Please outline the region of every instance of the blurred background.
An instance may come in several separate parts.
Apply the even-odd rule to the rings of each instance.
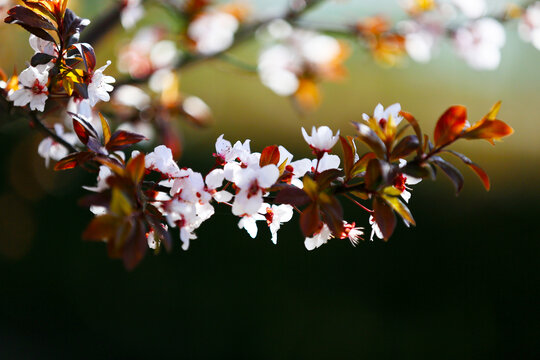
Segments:
[[[283,227],[276,247],[262,225],[258,239],[251,239],[225,207],[197,231],[198,238],[185,253],[177,245],[171,254],[149,255],[133,272],[127,272],[119,261],[108,260],[104,244],[82,242],[80,235],[92,216],[76,202],[85,193],[80,186],[93,184],[95,179],[82,172],[55,173],[45,167],[36,150],[42,135],[30,130],[27,123],[1,116],[0,141],[0,359],[144,358],[157,357],[262,359],[337,358],[417,359],[540,358],[539,291],[540,232],[538,225],[540,194],[540,52],[518,38],[515,24],[507,24],[507,39],[498,71],[474,72],[445,43],[432,63],[421,65],[409,61],[396,68],[379,67],[364,50],[355,51],[346,63],[350,75],[342,83],[322,83],[323,103],[316,112],[300,115],[286,98],[279,97],[260,84],[259,78],[218,60],[191,67],[181,73],[181,91],[201,97],[211,108],[215,117],[212,126],[202,130],[179,122],[186,148],[179,164],[203,171],[211,167],[215,139],[223,132],[228,140],[251,139],[253,151],[277,142],[299,156],[309,155],[299,128],[325,124],[352,135],[351,123],[380,102],[387,106],[397,101],[417,118],[429,133],[442,113],[451,104],[467,105],[471,121],[478,121],[498,99],[504,102],[499,116],[516,130],[514,135],[494,147],[482,142],[460,144],[456,147],[485,168],[492,178],[492,190],[486,194],[476,176],[457,163],[467,180],[461,196],[455,197],[451,183],[441,175],[437,182],[426,181],[414,187],[410,206],[419,226],[410,230],[401,225],[389,243],[363,241],[355,248],[345,241],[333,241],[314,251],[306,252],[297,219]],[[345,22],[382,12],[396,19],[405,16],[394,0],[377,1],[330,1],[308,15],[318,21]],[[0,67],[23,69],[32,52],[22,28],[0,24]],[[118,47],[133,34],[118,27],[96,48],[98,66],[115,57]],[[113,1],[71,1],[70,5],[79,15],[93,19]],[[259,45],[253,41],[234,49],[233,56],[255,65]],[[254,13],[283,8],[285,1],[254,0]],[[368,228],[367,215],[347,204],[346,218]],[[168,18],[161,9],[150,9],[139,27]],[[488,1],[495,11],[503,1]]]

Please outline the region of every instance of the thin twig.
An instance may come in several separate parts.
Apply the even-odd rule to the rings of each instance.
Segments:
[[[63,138],[50,129],[46,126],[45,126],[34,112],[30,111],[28,113],[31,120],[31,125],[39,130],[48,136],[54,139],[54,141],[62,145],[71,153],[77,152],[77,149]]]

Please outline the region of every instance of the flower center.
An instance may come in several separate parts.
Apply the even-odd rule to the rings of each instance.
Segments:
[[[37,79],[36,79],[31,89],[31,90],[34,94],[38,95],[42,93],[43,93],[44,85],[43,87]]]
[[[268,226],[270,226],[273,221],[274,216],[274,212],[273,211],[271,208],[267,208],[265,216],[267,223]]]
[[[393,186],[402,192],[406,189],[405,188],[406,177],[401,173],[394,178]]]

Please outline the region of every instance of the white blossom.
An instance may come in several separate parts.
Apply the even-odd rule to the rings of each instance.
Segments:
[[[302,128],[302,133],[305,140],[309,145],[313,149],[320,152],[329,152],[337,142],[339,139],[339,129],[335,136],[331,129],[327,126],[322,126],[318,128],[314,126],[312,130],[311,136],[309,136],[304,128]]]
[[[326,224],[323,224],[323,225],[322,229],[311,237],[305,239],[304,246],[305,244],[306,249],[310,251],[323,245],[327,243],[327,242],[331,237],[331,232],[329,228]]]
[[[115,82],[115,78],[111,76],[104,75],[103,73],[106,68],[111,64],[111,61],[107,61],[107,64],[100,68],[94,71],[92,77],[88,86],[88,98],[92,107],[94,107],[100,100],[106,102],[110,100],[109,92],[111,92],[114,88],[110,84]]]
[[[53,56],[57,56],[58,54],[57,48],[55,43],[40,38],[32,34],[31,34],[29,38],[29,43],[31,47],[35,52],[36,53],[42,53]]]
[[[122,85],[116,89],[113,95],[113,100],[118,103],[127,106],[133,107],[140,111],[144,110],[146,108],[150,105],[151,100],[149,96],[142,90],[136,86],[128,85]]]
[[[233,16],[224,12],[209,12],[201,15],[191,22],[187,31],[189,37],[195,42],[197,51],[202,54],[209,55],[217,53],[226,49],[231,46],[234,40],[234,35],[239,26],[238,20]]]
[[[163,145],[155,147],[154,151],[146,155],[145,160],[145,167],[150,170],[154,170],[160,172],[170,178],[178,177],[181,173],[179,168],[176,162],[174,161],[171,149]]]
[[[454,42],[457,52],[467,63],[471,67],[478,70],[495,70],[499,65],[501,57],[501,50],[505,43],[506,36],[504,28],[497,20],[490,18],[482,18],[473,22],[468,26],[459,28],[455,33]]]
[[[478,18],[485,14],[487,5],[485,0],[452,0],[452,2],[466,17],[473,18]]]
[[[279,169],[274,165],[267,165],[261,168],[256,165],[246,168],[239,168],[232,172],[232,180],[239,190],[235,197],[232,208],[233,214],[239,216],[248,215],[252,215],[257,212],[263,203],[263,190],[273,185],[279,177]]]
[[[532,43],[532,44],[536,49],[540,50],[540,2],[536,2],[527,8],[523,15],[521,19],[518,27],[519,33],[521,37],[524,41]]]
[[[390,121],[391,118],[396,126],[404,119],[399,114],[401,110],[401,104],[397,103],[391,105],[385,109],[383,105],[379,103],[374,110],[373,118],[379,123],[383,120],[384,121]],[[365,121],[368,121],[370,118],[370,116],[364,113],[362,116]]]
[[[83,186],[83,188],[89,191],[96,192],[101,192],[109,188],[109,186],[107,183],[107,179],[111,176],[113,175],[112,172],[109,167],[101,165],[99,169],[99,173],[97,179],[97,184],[95,187],[91,187]]]
[[[50,66],[46,65],[39,65],[35,67],[31,66],[21,72],[19,76],[20,88],[16,91],[10,94],[9,95],[9,99],[14,102],[14,106],[24,106],[29,104],[31,110],[37,110],[43,113],[48,96],[48,90],[47,86]]]
[[[125,29],[129,29],[133,27],[144,15],[144,8],[141,3],[141,0],[124,0],[124,5],[121,12],[120,16],[120,20],[122,25]]]
[[[369,222],[372,227],[372,231],[370,237],[370,241],[373,241],[373,238],[375,234],[379,239],[384,239],[384,237],[381,230],[380,229],[373,216],[370,216],[369,221]]]
[[[38,147],[38,154],[45,159],[45,165],[48,167],[51,159],[58,161],[67,156],[69,153],[68,149],[65,148],[65,146],[57,142],[51,137],[47,137],[41,141]],[[56,134],[65,140],[73,146],[77,141],[77,136],[73,133],[65,133],[62,124],[55,124],[54,127]]]
[[[316,159],[312,160],[312,171],[317,173],[321,173],[327,170],[334,169],[339,169],[340,160],[341,160],[339,156],[326,153],[325,152],[321,159]]]

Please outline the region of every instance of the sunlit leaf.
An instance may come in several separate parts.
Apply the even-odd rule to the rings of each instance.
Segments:
[[[379,158],[384,159],[386,156],[386,146],[376,133],[366,125],[357,122],[353,122],[353,125],[357,128],[358,132],[358,139],[365,143]]]
[[[502,121],[498,120],[490,120],[486,118],[481,120],[473,126],[466,131],[462,137],[469,140],[476,139],[484,139],[488,141],[493,144],[493,140],[499,140],[504,137],[511,135],[514,131],[512,128]]]
[[[465,107],[457,105],[449,108],[440,118],[437,123],[434,133],[435,146],[445,145],[456,139],[461,133],[466,124],[467,118],[467,112]]]
[[[471,161],[469,158],[462,154],[455,151],[449,150],[446,151],[458,157],[461,160],[475,172],[482,182],[486,190],[489,191],[490,189],[490,180],[488,174],[477,164]]]
[[[319,188],[317,183],[310,177],[306,175],[303,179],[303,189],[306,194],[312,199],[314,200],[318,198],[319,192]]]
[[[99,114],[103,131],[104,143],[106,146],[109,142],[111,137],[111,132],[110,127],[107,121],[104,116],[100,113]]]
[[[48,19],[28,8],[23,6],[19,5],[12,8],[7,12],[9,16],[5,18],[5,22],[9,24],[17,24],[27,26],[33,28],[49,30],[55,30],[56,28]]]
[[[260,161],[259,162],[260,167],[264,167],[264,166],[272,164],[277,166],[279,162],[280,156],[280,154],[278,146],[274,145],[265,148],[261,153]]]
[[[133,210],[130,202],[128,198],[124,194],[120,189],[114,188],[112,191],[112,195],[110,207],[111,212],[119,216],[126,216],[131,214]]]
[[[144,176],[145,172],[145,156],[142,152],[134,158],[130,159],[126,166],[126,170],[135,184],[139,184],[142,180]]]
[[[106,146],[107,150],[114,151],[121,150],[126,147],[140,142],[147,139],[143,135],[132,133],[125,131],[121,130],[115,132],[111,137],[109,141]]]
[[[81,142],[86,145],[88,142],[90,135],[86,127],[82,125],[82,123],[74,118],[73,121],[73,127],[76,134]]]
[[[395,211],[405,220],[409,223],[413,225],[416,225],[415,221],[410,211],[406,205],[397,197],[383,194],[381,196],[391,208]]]
[[[375,153],[371,152],[364,154],[355,164],[354,164],[352,169],[351,170],[351,177],[353,177],[365,171],[370,160],[375,159],[376,157]]]

